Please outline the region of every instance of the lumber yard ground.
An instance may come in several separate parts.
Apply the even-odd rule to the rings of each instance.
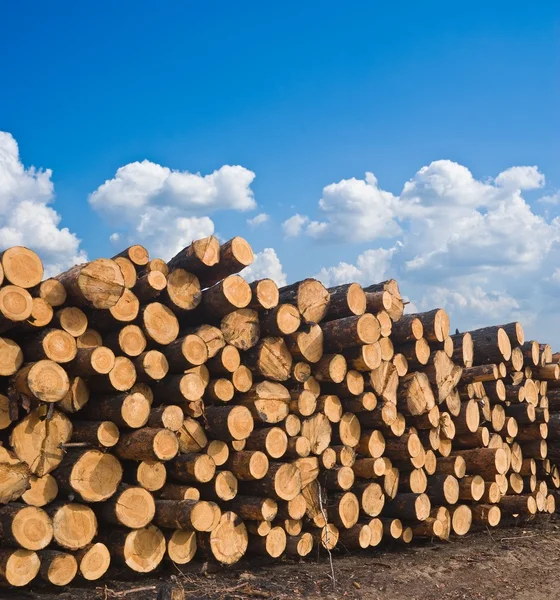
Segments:
[[[383,600],[555,600],[560,598],[560,520],[553,516],[541,518],[538,523],[515,527],[501,527],[490,532],[473,532],[463,538],[454,538],[452,542],[417,542],[408,547],[398,546],[388,549],[342,555],[338,552],[332,556],[337,590],[332,585],[328,556],[297,562],[286,560],[281,562],[244,557],[234,568],[216,567],[197,561],[181,571],[171,567],[155,576],[130,575],[127,580],[116,575],[89,587],[78,586],[61,590],[33,585],[30,590],[0,590],[0,598],[14,600],[230,600],[260,599],[277,600],[307,598]]]

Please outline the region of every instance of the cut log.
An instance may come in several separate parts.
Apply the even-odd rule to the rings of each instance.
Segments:
[[[239,481],[253,481],[261,479],[266,475],[269,467],[269,462],[267,457],[262,451],[242,451],[231,453],[227,463],[228,469],[232,471]]]
[[[117,426],[110,421],[100,421],[96,422],[88,421],[73,421],[73,431],[71,443],[78,443],[85,444],[102,448],[109,448],[115,446],[119,438],[119,431]]]
[[[254,256],[251,247],[247,241],[240,237],[235,237],[220,246],[219,255],[219,260],[210,268],[202,270],[199,275],[201,283],[204,287],[209,287],[224,279],[229,275],[238,273],[253,262]]]
[[[198,400],[203,396],[205,388],[203,381],[199,375],[193,372],[188,372],[183,375],[170,375],[152,386],[156,403],[175,403],[179,404],[185,400],[192,402]]]
[[[50,519],[47,513],[40,508],[13,502],[0,507],[0,538],[3,545],[20,547],[29,550],[41,550],[48,546],[53,537],[53,527]]]
[[[76,341],[78,348],[84,348],[101,346],[103,343],[102,337],[100,333],[93,329],[87,329]]]
[[[40,284],[43,274],[43,266],[41,260],[37,254],[31,250],[22,246],[14,246],[0,253],[0,263],[4,279],[10,283],[28,289]]]
[[[290,378],[292,362],[292,357],[282,337],[266,337],[244,355],[244,364],[260,377],[276,381],[285,381]]]
[[[362,372],[370,371],[378,368],[382,363],[382,349],[380,344],[378,341],[377,343],[359,346],[344,350],[343,354],[347,360],[348,368]]]
[[[166,288],[167,282],[166,276],[162,273],[158,271],[151,271],[143,274],[136,281],[134,286],[134,293],[141,303],[145,304],[157,298],[163,291]]]
[[[97,420],[108,419],[120,427],[124,427],[136,429],[142,427],[147,423],[150,413],[150,403],[140,392],[133,393],[124,393],[114,396],[99,396],[95,402],[88,403],[84,410],[84,414],[88,419]]]
[[[103,538],[110,550],[112,557],[122,564],[139,573],[147,573],[156,569],[163,559],[166,548],[165,538],[161,531],[154,525],[150,525],[144,528],[133,530],[115,528]]]
[[[471,527],[472,521],[472,512],[470,507],[466,505],[459,505],[451,510],[452,513],[451,518],[451,528],[456,535],[462,536],[467,534]]]
[[[175,269],[168,273],[165,290],[162,294],[162,300],[173,312],[179,316],[183,315],[185,311],[193,311],[200,305],[203,297],[201,290],[199,279],[193,274],[182,269]]]
[[[82,348],[78,349],[75,358],[67,365],[66,369],[74,375],[86,378],[95,375],[108,375],[115,366],[115,356],[112,350],[103,346],[93,348]]]
[[[125,480],[131,484],[138,485],[151,492],[161,490],[165,484],[167,475],[164,463],[157,461],[142,461],[138,463],[128,463],[125,467]]]
[[[182,250],[168,262],[169,269],[181,268],[194,274],[201,275],[208,272],[210,268],[218,264],[220,260],[220,245],[218,239],[214,235],[194,241]]]
[[[49,325],[53,319],[54,313],[52,308],[43,298],[34,297],[32,300],[32,306],[31,313],[28,319],[23,323],[19,327],[21,331],[30,332],[35,332]]]
[[[78,562],[79,573],[86,581],[94,581],[100,579],[107,571],[110,565],[111,556],[106,545],[99,542],[86,546],[86,547],[74,553],[75,558]]]
[[[287,541],[285,553],[289,556],[298,557],[304,557],[310,554],[313,548],[313,544],[314,542],[312,534],[308,532],[304,532],[297,536],[288,536]]]
[[[24,322],[30,318],[33,308],[33,300],[28,291],[20,287],[11,285],[0,288],[0,333],[12,328],[18,323]]]
[[[412,415],[410,416],[421,415],[429,411],[435,406],[435,399],[427,376],[424,373],[416,372],[405,376],[401,381],[397,396],[397,401],[399,409],[404,415]]]
[[[59,465],[63,457],[63,451],[59,445],[69,442],[72,434],[72,424],[66,416],[55,410],[49,419],[45,419],[46,411],[44,407],[38,407],[16,425],[12,431],[10,439],[10,444],[18,458],[28,465],[32,473],[38,476],[46,475]]]
[[[190,500],[157,500],[155,503],[155,514],[154,521],[156,525],[163,528],[174,529],[193,530],[201,532],[209,532],[216,528],[221,516],[221,512],[217,504],[213,502]]]
[[[111,260],[105,259],[97,259],[89,263],[75,266],[55,278],[63,284],[69,297],[76,306],[94,309],[109,309],[115,305],[123,294],[125,289],[124,282],[124,277],[118,264]]]
[[[0,548],[0,577],[6,581],[10,586],[19,587],[27,586],[37,575],[39,571],[41,562],[37,553],[33,551],[20,549]]]
[[[207,408],[205,412],[206,426],[211,436],[223,440],[243,440],[249,437],[253,429],[254,423],[250,410],[244,406],[213,406]]]
[[[119,525],[127,527],[131,529],[139,529],[145,527],[151,522],[155,515],[156,507],[152,494],[142,487],[130,486],[121,484],[114,495],[100,506],[100,513],[105,521],[114,525]]]
[[[250,284],[252,295],[251,301],[248,307],[258,311],[275,309],[279,302],[279,294],[277,284],[271,279],[266,278],[254,281]]]
[[[142,246],[138,244],[129,247],[124,250],[115,256],[114,259],[121,257],[127,258],[129,260],[137,267],[142,267],[148,264],[149,260],[149,254],[147,250]]]
[[[497,363],[509,360],[511,356],[511,343],[509,338],[504,329],[498,326],[479,329],[470,332],[474,346],[474,354],[473,365],[479,365]]]
[[[386,511],[387,515],[407,519],[414,521],[424,521],[430,516],[431,505],[429,497],[424,494],[419,494],[407,493],[397,495],[394,500],[386,504]]]
[[[46,301],[51,307],[55,308],[63,305],[66,301],[67,296],[65,288],[58,280],[52,278],[43,281],[37,286],[31,290],[32,295],[36,296]]]
[[[477,448],[473,449],[457,451],[456,455],[461,457],[465,460],[467,468],[467,473],[480,475],[489,480],[497,474],[504,474],[509,467],[506,453],[502,448]]]
[[[255,430],[247,439],[246,450],[263,450],[270,458],[277,459],[281,458],[285,454],[288,447],[288,439],[284,430],[279,427],[268,427]]]
[[[279,301],[282,303],[291,304],[297,307],[304,321],[311,324],[318,323],[327,315],[330,297],[328,290],[318,281],[314,279],[307,279],[288,286],[283,287],[279,289]]]
[[[423,313],[419,313],[412,315],[408,315],[409,318],[418,318],[422,324],[423,328],[423,336],[426,340],[434,342],[444,342],[447,337],[448,337],[450,324],[448,314],[442,309],[435,309],[431,311]]]
[[[265,495],[280,500],[290,500],[294,498],[301,492],[302,486],[302,480],[299,468],[295,464],[270,462],[267,474],[261,479],[245,483],[242,487],[243,493],[247,492],[251,495]]]
[[[239,350],[233,346],[227,345],[219,351],[213,358],[208,361],[206,365],[211,373],[215,375],[230,375],[236,371],[240,367],[241,361]]]
[[[210,553],[215,559],[224,564],[233,564],[239,561],[246,552],[248,545],[248,536],[246,528],[243,522],[236,513],[229,511],[223,513],[217,527],[213,530],[211,534],[199,534],[197,539],[198,543],[202,550]]]
[[[393,303],[393,297],[391,293],[386,291],[381,291],[377,292],[366,292],[366,308],[367,312],[374,313],[381,311],[390,311],[392,307]]]
[[[115,358],[115,363],[109,374],[100,374],[90,377],[88,381],[88,387],[92,390],[100,392],[128,391],[133,387],[136,381],[136,371],[134,365],[131,360],[126,357],[120,356]]]
[[[351,283],[329,288],[328,290],[330,297],[326,319],[330,321],[334,319],[339,319],[355,315],[362,315],[366,310],[366,296],[360,285],[356,283]]]
[[[327,351],[339,351],[343,349],[366,344],[373,344],[380,339],[380,328],[379,323],[375,316],[369,313],[358,316],[352,316],[324,323],[322,327],[324,338],[324,346]]]
[[[0,338],[0,376],[10,376],[17,372],[23,362],[24,357],[21,348],[17,343],[10,339],[4,338]]]
[[[153,302],[141,308],[139,320],[146,337],[150,340],[161,345],[167,345],[176,340],[179,332],[179,324],[177,318],[168,307],[158,302]]]
[[[260,326],[257,312],[250,309],[239,309],[225,315],[221,322],[220,327],[225,342],[230,344],[241,350],[248,350],[254,346],[258,341],[260,334]]]
[[[323,333],[320,325],[311,325],[308,329],[291,334],[285,337],[285,341],[292,355],[296,359],[306,361],[310,363],[316,363],[321,359],[323,352]]]
[[[124,354],[130,357],[134,357],[138,356],[144,352],[147,342],[146,338],[141,328],[136,325],[127,325],[119,329],[109,333],[103,340],[104,345],[111,349],[117,354]]]
[[[49,505],[45,508],[52,520],[54,540],[60,547],[70,550],[78,550],[84,548],[89,545],[97,533],[97,520],[93,511],[89,506],[83,504],[73,503],[64,503],[60,502]]]
[[[219,319],[233,311],[247,307],[250,303],[252,294],[248,283],[240,275],[229,275],[223,280],[203,292],[202,297],[202,302],[206,315],[214,319]]]
[[[137,274],[135,266],[133,262],[129,259],[123,256],[119,256],[112,259],[118,264],[122,272],[124,280],[124,284],[127,289],[131,289],[135,286],[137,279]]]
[[[177,455],[174,459],[169,462],[167,466],[168,473],[176,480],[185,483],[207,483],[212,480],[215,474],[215,464],[212,458],[206,454],[185,453]]]
[[[108,499],[115,493],[123,475],[122,467],[119,461],[113,456],[96,449],[74,449],[67,452],[58,468],[54,472],[54,476],[57,481],[59,488],[78,495],[86,502],[101,502]]]
[[[51,550],[46,550],[39,553],[41,562],[40,573],[41,578],[46,582],[58,586],[65,586],[71,582],[76,576],[78,569],[78,564],[76,559],[72,554],[64,552]]]
[[[42,402],[51,403],[60,401],[68,392],[70,386],[68,376],[61,366],[54,362],[49,360],[41,360],[35,363],[30,363],[18,371],[14,379],[14,386],[17,392],[23,394],[29,398],[35,398]]]
[[[134,460],[153,460],[168,461],[175,457],[179,450],[179,444],[177,438],[174,433],[166,429],[149,428],[145,427],[134,431],[123,433],[115,447],[115,451],[116,455],[123,459]]]

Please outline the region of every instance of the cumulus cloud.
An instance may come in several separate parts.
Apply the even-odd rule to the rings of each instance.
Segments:
[[[545,185],[545,177],[536,166],[512,167],[489,179],[477,179],[466,166],[447,160],[438,160],[422,168],[404,185],[400,194],[395,196],[381,189],[373,175],[367,173],[363,180],[349,179],[325,187],[318,208],[318,215],[328,214],[326,219],[306,222],[300,231],[311,239],[341,241],[347,244],[369,241],[375,243],[371,249],[361,253],[355,261],[324,267],[317,275],[329,285],[351,281],[367,284],[391,276],[399,280],[404,291],[424,308],[439,305],[445,307],[466,326],[523,316],[525,323],[537,304],[545,304],[543,283],[556,284],[560,279],[559,272],[560,220],[536,214],[523,195],[523,191],[539,189]],[[389,251],[382,247],[382,239],[389,236],[392,240]],[[555,198],[546,198],[544,202],[555,203]]]
[[[259,213],[254,217],[250,219],[247,219],[247,223],[251,228],[255,228],[269,221],[270,217],[268,214],[264,213]]]
[[[20,158],[18,144],[10,133],[0,131],[0,250],[13,245],[22,245],[30,247],[40,255],[45,265],[46,276],[58,273],[72,265],[87,260],[85,252],[80,249],[80,240],[67,227],[60,228],[61,216],[49,205],[54,199],[54,186],[51,178],[53,172],[49,169],[42,170],[31,167],[25,167]]]
[[[273,248],[266,248],[261,252],[256,253],[252,264],[248,267],[242,270],[240,274],[250,282],[265,278],[273,279],[279,287],[287,285],[286,275],[283,270],[282,264]]]
[[[538,202],[542,203],[547,204],[555,205],[560,204],[560,192],[556,191],[555,193],[545,195],[538,199]]]
[[[303,229],[305,225],[309,222],[309,218],[298,213],[284,221],[282,225],[284,233],[286,237],[295,237],[299,236]]]
[[[117,223],[126,230],[122,232],[129,242],[141,242],[148,245],[152,253],[167,259],[194,239],[214,233],[214,224],[208,215],[220,210],[246,211],[254,209],[256,205],[251,185],[255,177],[253,172],[241,166],[225,165],[208,175],[173,170],[150,161],[145,160],[128,164],[118,169],[114,177],[101,185],[90,195],[89,202],[96,211],[110,220],[118,219]]]
[[[356,264],[350,264],[345,262],[341,262],[334,266],[326,268],[324,266],[315,277],[321,281],[325,286],[330,287],[350,282],[356,282],[365,285],[380,281],[386,279],[390,268],[391,260],[397,250],[397,246],[388,250],[381,248],[368,250],[358,256]]]

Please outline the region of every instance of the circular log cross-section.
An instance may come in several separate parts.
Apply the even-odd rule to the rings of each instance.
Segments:
[[[24,360],[23,352],[18,344],[10,339],[0,337],[0,376],[5,377],[10,376],[17,372]]]
[[[14,545],[29,550],[41,550],[50,544],[53,537],[53,526],[51,520],[47,514],[43,509],[31,506],[27,506],[17,503],[10,503],[0,508],[0,538],[4,545]]]
[[[40,553],[41,564],[40,573],[42,578],[47,582],[57,586],[67,586],[75,577],[78,570],[77,560],[72,554],[65,552],[48,550]]]
[[[25,586],[35,578],[39,571],[41,562],[37,552],[20,549],[2,548],[0,551],[0,576],[6,580],[8,584],[17,587],[21,587]]]
[[[152,302],[143,309],[141,319],[144,331],[148,338],[161,345],[167,345],[174,341],[177,337],[179,332],[179,324],[177,318],[169,308],[158,302]]]
[[[273,309],[278,305],[279,299],[279,293],[277,284],[271,279],[263,279],[252,282],[250,285],[252,292],[252,298],[250,308],[257,310],[260,308],[267,310]]]
[[[123,475],[121,463],[113,455],[104,453],[97,449],[85,450],[87,451],[68,452],[61,464],[55,472],[54,475],[61,487],[75,491],[85,502],[98,502],[106,500],[115,493]]]
[[[307,323],[319,323],[327,314],[330,296],[328,290],[318,281],[314,279],[307,279],[279,289],[280,298],[280,302],[296,305],[303,319]]]
[[[31,296],[28,291],[20,287],[11,285],[0,288],[0,332],[4,331],[12,327],[15,323],[25,321],[31,316],[33,307],[33,301]]]
[[[52,519],[54,535],[54,539],[58,545],[66,549],[73,550],[77,550],[85,547],[90,544],[97,532],[97,520],[93,511],[90,507],[83,504],[71,503],[57,506],[47,507]]]
[[[0,264],[2,268],[5,279],[12,284],[24,288],[31,288],[39,284],[43,276],[43,266],[41,260],[36,253],[22,246],[13,246],[0,254]]]
[[[242,520],[234,513],[230,511],[223,514],[216,528],[209,535],[209,548],[215,559],[224,564],[235,564],[246,553],[248,545],[248,536],[246,528]],[[204,540],[202,546],[206,545]]]
[[[166,541],[161,531],[153,525],[144,528],[126,532],[123,539],[119,539],[116,546],[111,547],[119,559],[123,561],[131,570],[141,573],[145,573],[153,571],[162,562],[166,548]]]
[[[171,271],[167,278],[167,285],[166,289],[171,308],[183,311],[193,310],[200,304],[202,297],[199,280],[195,275],[182,269],[176,269]]]
[[[81,576],[88,581],[94,581],[100,579],[107,571],[110,565],[111,556],[106,545],[100,542],[98,542],[78,551],[75,555],[79,563],[79,571]]]

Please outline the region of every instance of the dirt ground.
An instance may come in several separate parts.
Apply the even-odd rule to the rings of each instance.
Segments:
[[[302,598],[392,600],[560,600],[560,519],[549,517],[535,524],[474,533],[447,543],[420,541],[409,546],[397,546],[351,554],[340,552],[333,553],[334,590],[328,554],[299,562],[285,559],[279,562],[249,557],[229,569],[200,561],[180,569],[171,565],[154,575],[144,577],[136,574],[125,580],[115,575],[102,584],[78,584],[62,590],[34,585],[30,591],[0,589],[0,598],[23,600],[193,600],[297,599]],[[173,588],[183,589],[184,593],[169,594]]]

